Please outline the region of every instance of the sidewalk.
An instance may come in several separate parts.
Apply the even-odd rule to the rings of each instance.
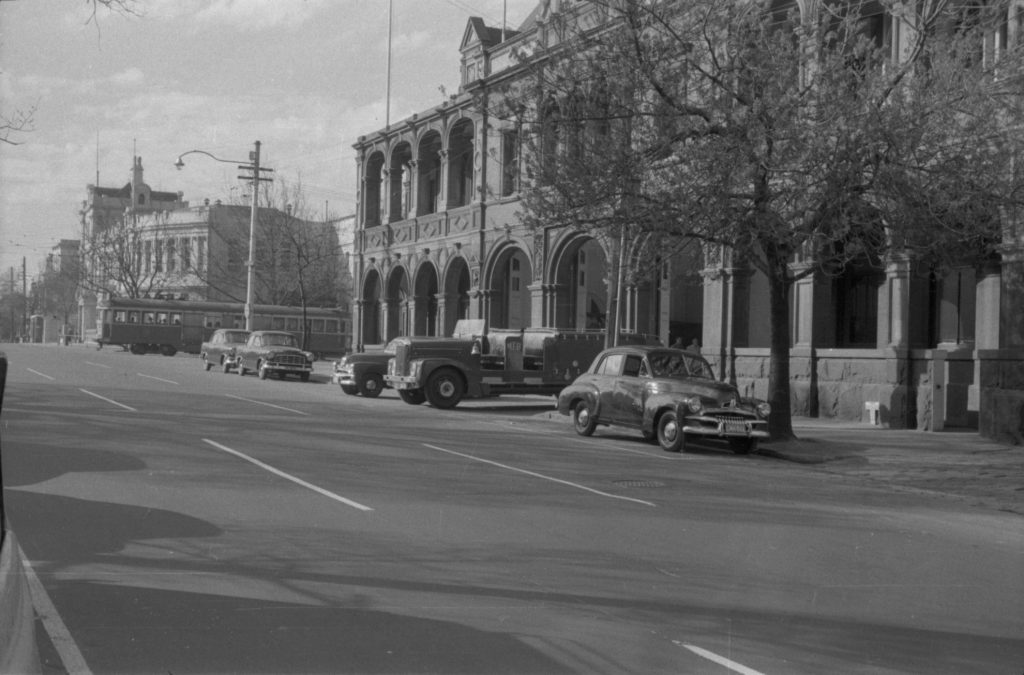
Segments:
[[[763,443],[759,451],[760,455],[811,465],[821,470],[860,477],[895,487],[941,493],[966,503],[1024,515],[1024,447],[1004,445],[987,440],[972,430],[925,432],[913,430],[895,430],[853,422],[840,422],[807,418],[794,418],[792,423],[797,440]]]

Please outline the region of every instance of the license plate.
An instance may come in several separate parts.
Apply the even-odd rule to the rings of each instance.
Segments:
[[[723,423],[724,427],[723,431],[728,434],[747,434],[747,424],[744,422],[735,422],[727,421]]]

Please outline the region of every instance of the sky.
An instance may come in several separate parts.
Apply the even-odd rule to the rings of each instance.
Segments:
[[[355,143],[359,136],[384,128],[387,93],[388,0],[137,0],[138,17],[99,12],[92,23],[90,5],[83,0],[1,0],[0,5],[0,116],[7,119],[34,108],[31,130],[10,136],[18,145],[0,143],[0,273],[6,277],[13,266],[19,275],[24,257],[31,278],[59,240],[80,238],[80,211],[89,184],[118,188],[129,182],[133,156],[141,157],[145,181],[153,190],[184,193],[184,199],[196,206],[206,200],[237,201],[247,190],[234,163],[220,163],[198,154],[185,157],[183,170],[173,166],[180,154],[197,148],[225,160],[247,162],[255,141],[261,141],[261,163],[287,184],[302,184],[306,204],[334,217],[354,214],[356,191]],[[392,0],[390,121],[433,107],[459,89],[459,45],[469,17],[480,16],[489,26],[517,28],[541,0]]]

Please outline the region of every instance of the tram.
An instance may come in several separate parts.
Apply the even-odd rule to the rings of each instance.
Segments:
[[[202,343],[218,328],[245,328],[244,307],[242,303],[108,297],[100,299],[97,306],[97,340],[100,345],[119,345],[135,354],[156,353],[172,356],[179,351],[199,354]],[[351,337],[347,316],[341,308],[305,308],[305,327],[302,307],[253,304],[253,330],[279,330],[293,333],[306,350],[315,353],[318,357],[340,355],[349,352]]]

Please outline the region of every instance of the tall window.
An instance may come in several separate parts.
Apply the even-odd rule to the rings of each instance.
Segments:
[[[177,260],[176,255],[176,239],[171,238],[166,241],[167,252],[167,271],[171,273],[175,272]]]
[[[201,273],[204,272],[206,239],[205,237],[199,237],[197,240],[196,265],[197,271]]]
[[[163,272],[163,241],[159,239],[154,241],[154,272],[159,273]]]
[[[503,131],[502,138],[502,175],[501,196],[509,196],[519,191],[520,165],[520,141],[518,129]]]
[[[183,238],[181,241],[181,255],[182,271],[186,272],[190,270],[192,264],[191,257],[191,248],[192,240],[188,238]]]

